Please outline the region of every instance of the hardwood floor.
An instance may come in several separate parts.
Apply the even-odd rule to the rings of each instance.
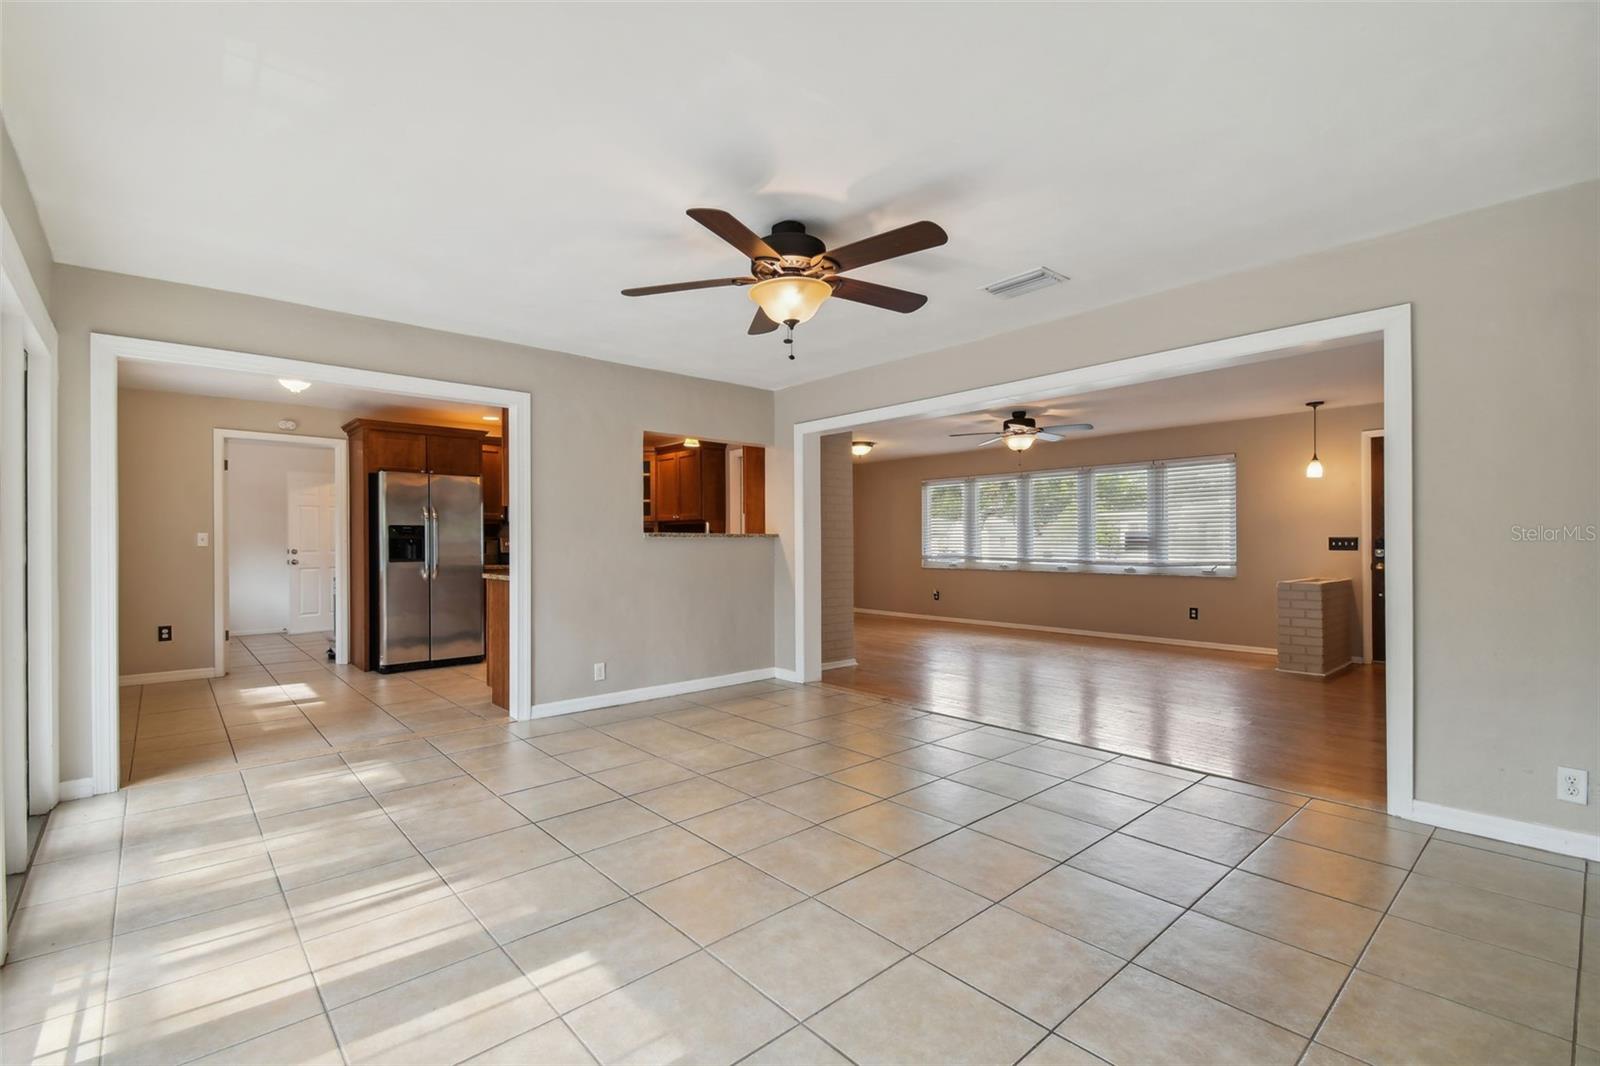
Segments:
[[[1385,724],[1383,666],[1359,666],[1326,680],[1277,673],[1274,659],[1267,656],[860,614],[855,621],[856,666],[827,671],[823,682],[889,698],[927,709],[1296,792],[1381,807],[1385,800]]]

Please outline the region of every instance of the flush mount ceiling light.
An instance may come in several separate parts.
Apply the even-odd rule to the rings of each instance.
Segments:
[[[297,394],[309,388],[311,383],[303,380],[287,378],[281,378],[277,380],[281,386],[292,393]]]
[[[498,415],[486,415],[481,415],[481,419],[486,422],[497,423],[501,420]]]
[[[698,438],[686,437],[683,442],[683,446],[689,448],[698,448],[702,445]]]
[[[1312,409],[1313,417],[1313,455],[1305,470],[1305,476],[1310,479],[1321,479],[1324,475],[1323,465],[1320,460],[1317,453],[1317,409],[1324,404],[1324,401],[1312,401],[1305,404]]]
[[[749,275],[625,289],[621,294],[631,297],[728,286],[751,286],[750,297],[760,308],[748,329],[748,334],[765,334],[785,325],[791,360],[794,327],[809,320],[830,296],[902,313],[911,313],[926,304],[926,295],[840,276],[849,270],[946,244],[947,233],[930,221],[917,222],[830,250],[799,221],[787,220],[773,224],[771,233],[762,238],[724,210],[694,207],[686,213],[749,259]]]
[[[850,447],[852,455],[856,457],[863,457],[870,453],[875,445],[875,441],[861,440],[852,440]]]

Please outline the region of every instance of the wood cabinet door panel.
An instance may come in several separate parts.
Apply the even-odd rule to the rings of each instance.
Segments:
[[[483,455],[480,437],[437,436],[430,434],[426,438],[427,469],[435,474],[448,475],[481,476]]]
[[[426,469],[426,442],[423,434],[373,429],[365,432],[366,471],[392,470],[421,472]]]
[[[500,445],[485,444],[482,449],[482,477],[483,511],[485,519],[504,520],[506,503],[503,480],[503,454]]]

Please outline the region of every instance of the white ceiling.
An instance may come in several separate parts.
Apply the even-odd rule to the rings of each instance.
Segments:
[[[484,415],[501,416],[499,408],[440,400],[421,405],[416,397],[336,384],[316,383],[296,394],[282,387],[276,377],[240,371],[182,366],[121,359],[118,365],[118,388],[141,389],[256,401],[290,406],[313,406],[343,411],[354,417],[374,417],[427,416],[427,423],[460,425],[498,433],[498,423],[485,422]]]
[[[59,261],[204,285],[772,388],[931,350],[1597,176],[1596,5],[1450,4],[1118,5],[104,4],[5,4],[0,100]],[[931,303],[910,317],[835,301],[799,332],[797,361],[788,362],[778,336],[746,337],[752,306],[739,289],[626,300],[621,287],[742,273],[744,261],[682,214],[688,206],[725,207],[762,233],[775,220],[797,217],[833,245],[925,217],[949,231],[947,247],[860,270],[860,278],[927,292]],[[1007,302],[983,294],[982,285],[1043,264],[1073,277],[1071,283]]]
[[[867,424],[854,430],[854,438],[877,442],[865,461],[882,461],[976,449],[985,437],[951,438],[948,434],[997,429],[1015,408],[1023,408],[1042,426],[1088,422],[1095,430],[1064,435],[1069,440],[1155,429],[1302,413],[1308,400],[1322,400],[1330,408],[1382,403],[1382,342],[1371,342],[1292,355],[1247,365],[1069,396],[1045,396],[995,409],[945,417]]]

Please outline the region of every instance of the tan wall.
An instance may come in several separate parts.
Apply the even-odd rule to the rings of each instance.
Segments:
[[[0,210],[15,236],[34,284],[47,309],[51,307],[53,260],[51,250],[40,220],[28,182],[3,121],[0,118]]]
[[[142,390],[121,390],[118,395],[119,489],[119,671],[123,676],[212,667],[214,619],[213,428],[277,432],[276,421],[290,417],[300,424],[294,436],[343,438],[340,426],[352,416],[329,408],[239,400]],[[173,624],[173,641],[157,643],[156,626]],[[196,532],[210,533],[210,547],[195,546]]]
[[[1555,799],[1555,768],[1561,764],[1600,769],[1600,551],[1592,541],[1518,542],[1513,524],[1554,526],[1600,524],[1600,425],[1595,406],[1600,380],[1600,184],[1591,182],[1427,224],[1407,231],[1091,311],[992,338],[784,390],[778,394],[774,438],[782,444],[769,458],[769,528],[782,532],[783,556],[776,578],[775,658],[780,666],[793,666],[793,425],[798,422],[1405,302],[1413,306],[1416,794],[1423,801],[1593,833],[1596,810]]]
[[[852,455],[850,451],[851,434],[843,433],[821,439],[822,547],[822,662],[843,662],[854,657],[854,626],[855,576]]]
[[[85,647],[90,626],[88,571],[88,350],[91,331],[188,343],[521,390],[533,395],[532,552],[534,699],[548,701],[772,666],[773,540],[768,539],[646,539],[638,522],[638,441],[646,426],[690,425],[714,438],[767,444],[772,430],[772,396],[769,392],[224,292],[57,265],[53,317],[60,334],[61,630],[63,648]],[[90,775],[88,671],[66,669],[62,679],[62,777],[71,780]],[[578,412],[604,409],[611,432],[596,435]],[[607,661],[607,682],[591,681],[591,663]]]
[[[921,567],[921,483],[928,479],[1018,471],[1019,455],[997,448],[861,464],[855,467],[856,607],[1190,640],[1272,649],[1276,645],[1275,584],[1283,579],[1313,576],[1360,579],[1360,554],[1327,551],[1327,536],[1360,536],[1360,431],[1382,428],[1382,405],[1323,410],[1319,420],[1319,450],[1327,472],[1320,482],[1303,476],[1312,437],[1309,413],[1038,444],[1020,457],[1022,471],[1232,453],[1237,456],[1239,566],[1235,578],[934,569]],[[1190,606],[1201,608],[1199,621],[1187,620]]]

